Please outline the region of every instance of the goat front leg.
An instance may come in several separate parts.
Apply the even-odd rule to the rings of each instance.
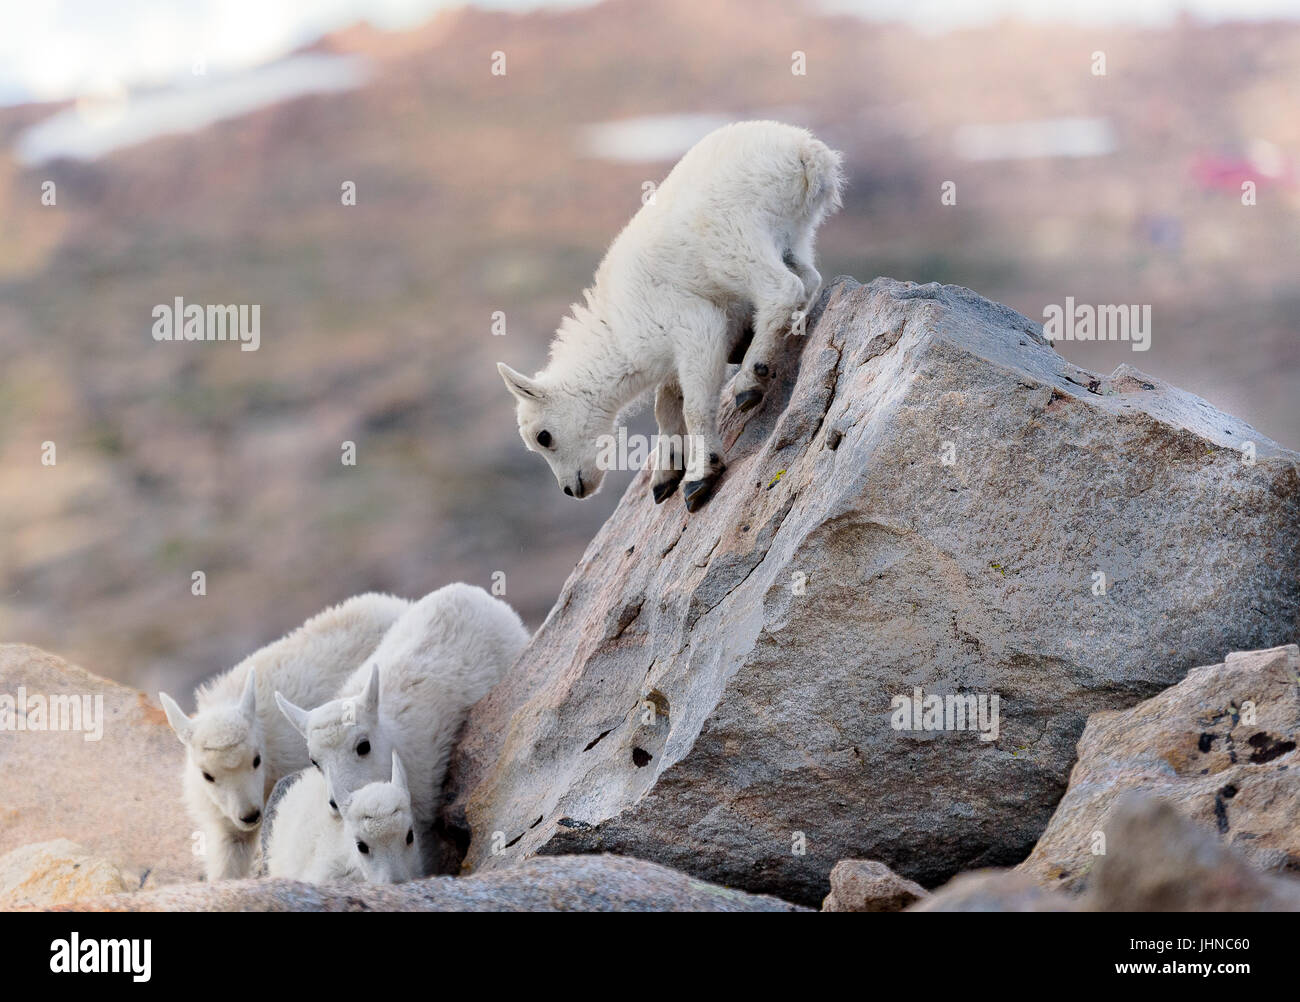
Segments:
[[[675,492],[685,473],[688,433],[683,411],[683,397],[681,388],[674,382],[670,381],[660,385],[656,392],[654,411],[658,426],[656,449],[651,460],[653,464],[650,482],[655,503],[660,504]]]
[[[244,833],[223,825],[215,825],[204,831],[205,845],[205,861],[208,882],[226,879],[235,879],[250,876],[257,847],[256,832]]]
[[[682,492],[687,511],[694,512],[706,505],[725,469],[722,458],[723,448],[717,426],[719,396],[725,376],[726,346],[720,343],[717,349],[693,360],[693,364],[678,370],[683,398],[683,412],[688,438],[688,460]]]

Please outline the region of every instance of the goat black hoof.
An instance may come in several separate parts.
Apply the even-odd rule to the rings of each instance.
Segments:
[[[684,484],[682,489],[684,502],[688,512],[694,513],[702,508],[710,500],[714,489],[721,475],[721,471],[698,481],[691,481]]]
[[[660,504],[669,497],[674,494],[684,475],[679,475],[674,479],[653,485],[652,490],[655,504]]]

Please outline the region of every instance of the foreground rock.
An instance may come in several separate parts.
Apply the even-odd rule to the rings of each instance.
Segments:
[[[1197,826],[1169,804],[1148,794],[1130,792],[1119,797],[1105,825],[1107,852],[1100,857],[1085,893],[1079,896],[1040,887],[1029,874],[1014,869],[961,875],[909,910],[916,911],[1058,911],[1205,912],[1300,911],[1300,881],[1291,876],[1259,872],[1239,853],[1222,844],[1214,834]]]
[[[37,649],[24,645],[0,645],[0,708],[21,700],[22,731],[6,709],[0,709],[0,855],[26,845],[70,838],[92,855],[119,867],[131,888],[199,878],[201,867],[192,852],[191,827],[180,804],[179,776],[183,751],[161,711],[137,691],[93,675]],[[80,723],[81,730],[29,729],[42,720],[34,708],[44,706],[44,726]],[[72,704],[63,697],[75,697],[85,714],[74,718]],[[90,724],[103,727],[97,738]]]
[[[1152,793],[1229,844],[1262,869],[1300,867],[1300,647],[1290,645],[1269,650],[1230,654],[1225,663],[1194,669],[1183,682],[1130,709],[1097,713],[1090,718],[1078,746],[1079,755],[1068,789],[1037,846],[1020,868],[1043,884],[1076,889],[1084,884],[1103,844],[1097,840],[1118,797],[1131,790]]]
[[[1240,854],[1225,847],[1215,835],[1192,824],[1167,802],[1139,794],[1127,794],[1117,803],[1106,826],[1107,854],[1101,859],[1082,901],[1086,909],[1117,911],[1300,911],[1300,881],[1292,876],[1265,874],[1252,867]]]
[[[534,853],[610,850],[659,861],[707,879],[817,905],[835,861],[872,858],[930,887],[961,870],[1024,859],[1062,794],[1087,715],[1134,704],[1231,651],[1293,640],[1300,601],[1300,458],[1205,402],[1123,365],[1109,378],[1072,367],[1040,337],[1038,324],[961,288],[841,279],[826,289],[807,336],[790,338],[769,396],[747,421],[723,406],[728,472],[708,508],[688,518],[678,497],[656,507],[643,472],[590,545],[513,676],[476,708],[454,762],[455,799],[447,819],[471,838],[465,865],[476,870],[506,867]],[[925,693],[1000,697],[997,740],[966,731],[899,731],[891,727],[891,697]],[[1247,440],[1257,460],[1242,462]]]
[[[509,870],[463,878],[437,877],[402,885],[312,885],[284,880],[246,880],[169,887],[154,891],[80,902],[67,910],[110,911],[515,911],[696,911],[749,912],[798,911],[798,907],[771,897],[757,896],[702,882],[655,864],[616,856],[583,856],[538,859]]]
[[[922,912],[1066,912],[1080,910],[1078,903],[1068,895],[1041,887],[1030,876],[1011,870],[987,868],[961,874],[926,898],[907,910]]]
[[[0,857],[0,911],[28,907],[40,908],[90,897],[124,892],[131,889],[114,863],[90,855],[83,847],[64,839],[22,847]]]
[[[899,876],[878,861],[843,860],[835,864],[830,874],[831,891],[822,903],[822,912],[898,912],[928,896],[928,892],[917,884]]]

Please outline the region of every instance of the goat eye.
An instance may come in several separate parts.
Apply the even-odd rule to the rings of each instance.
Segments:
[[[369,848],[367,844],[362,841],[358,841],[357,846],[358,850],[363,854],[369,854]]]
[[[257,769],[261,763],[261,758],[259,754],[254,757],[252,768]]]
[[[552,438],[549,431],[544,430],[537,433],[536,440],[541,447],[549,448],[552,442]]]
[[[319,763],[315,760],[311,758],[310,762],[312,766],[319,770],[320,770]]]
[[[413,829],[408,831],[405,842],[409,847],[413,842]]]
[[[364,740],[356,747],[356,753],[360,756],[368,755],[371,749],[370,744],[368,740]]]
[[[207,782],[211,783],[215,782],[214,778],[208,773],[204,772],[203,777]]]

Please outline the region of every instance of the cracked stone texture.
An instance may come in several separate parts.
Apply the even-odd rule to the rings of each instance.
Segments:
[[[56,910],[73,911],[546,911],[645,912],[678,911],[741,912],[793,912],[801,909],[787,902],[713,885],[652,863],[607,854],[534,859],[514,868],[462,878],[443,876],[397,885],[341,884],[313,885],[294,881],[250,879],[172,886],[152,891],[80,901]]]
[[[0,855],[26,845],[68,838],[119,868],[132,889],[199,878],[202,860],[192,854],[192,825],[181,804],[179,778],[184,752],[160,709],[141,692],[94,675],[32,646],[3,643],[0,647],[0,696],[17,697],[20,686],[30,695],[103,696],[103,734],[99,741],[87,741],[83,732],[15,730],[0,725]]]
[[[1104,831],[1116,802],[1126,793],[1139,791],[1155,795],[1209,832],[1213,832],[1261,869],[1300,869],[1300,647],[1290,645],[1267,650],[1228,654],[1225,663],[1193,669],[1182,682],[1127,710],[1099,712],[1090,717],[1078,746],[1078,761],[1071,774],[1069,787],[1032,854],[1017,868],[1045,885],[1080,891],[1088,882],[1093,865],[1104,857],[1094,854],[1095,833]]]
[[[688,517],[678,496],[654,506],[643,470],[586,551],[513,674],[475,708],[453,763],[446,823],[470,840],[464,867],[489,870],[537,853],[611,851],[655,860],[717,882],[817,906],[838,859],[869,858],[929,887],[964,869],[1020,862],[1032,848],[1061,797],[1087,715],[1133,705],[1230,652],[1294,641],[1300,600],[1300,457],[1202,400],[1125,366],[1103,377],[1069,364],[1040,335],[1041,326],[962,287],[838,279],[822,293],[806,336],[788,338],[773,387],[759,409],[743,417],[725,402],[722,425],[729,469],[709,507]],[[899,732],[890,728],[891,697],[918,687],[932,693],[999,693],[1001,735],[987,743],[971,732]],[[1106,595],[1092,593],[1097,571],[1106,574]],[[954,442],[955,464],[943,464],[945,441]],[[1254,441],[1254,466],[1237,450]]]

